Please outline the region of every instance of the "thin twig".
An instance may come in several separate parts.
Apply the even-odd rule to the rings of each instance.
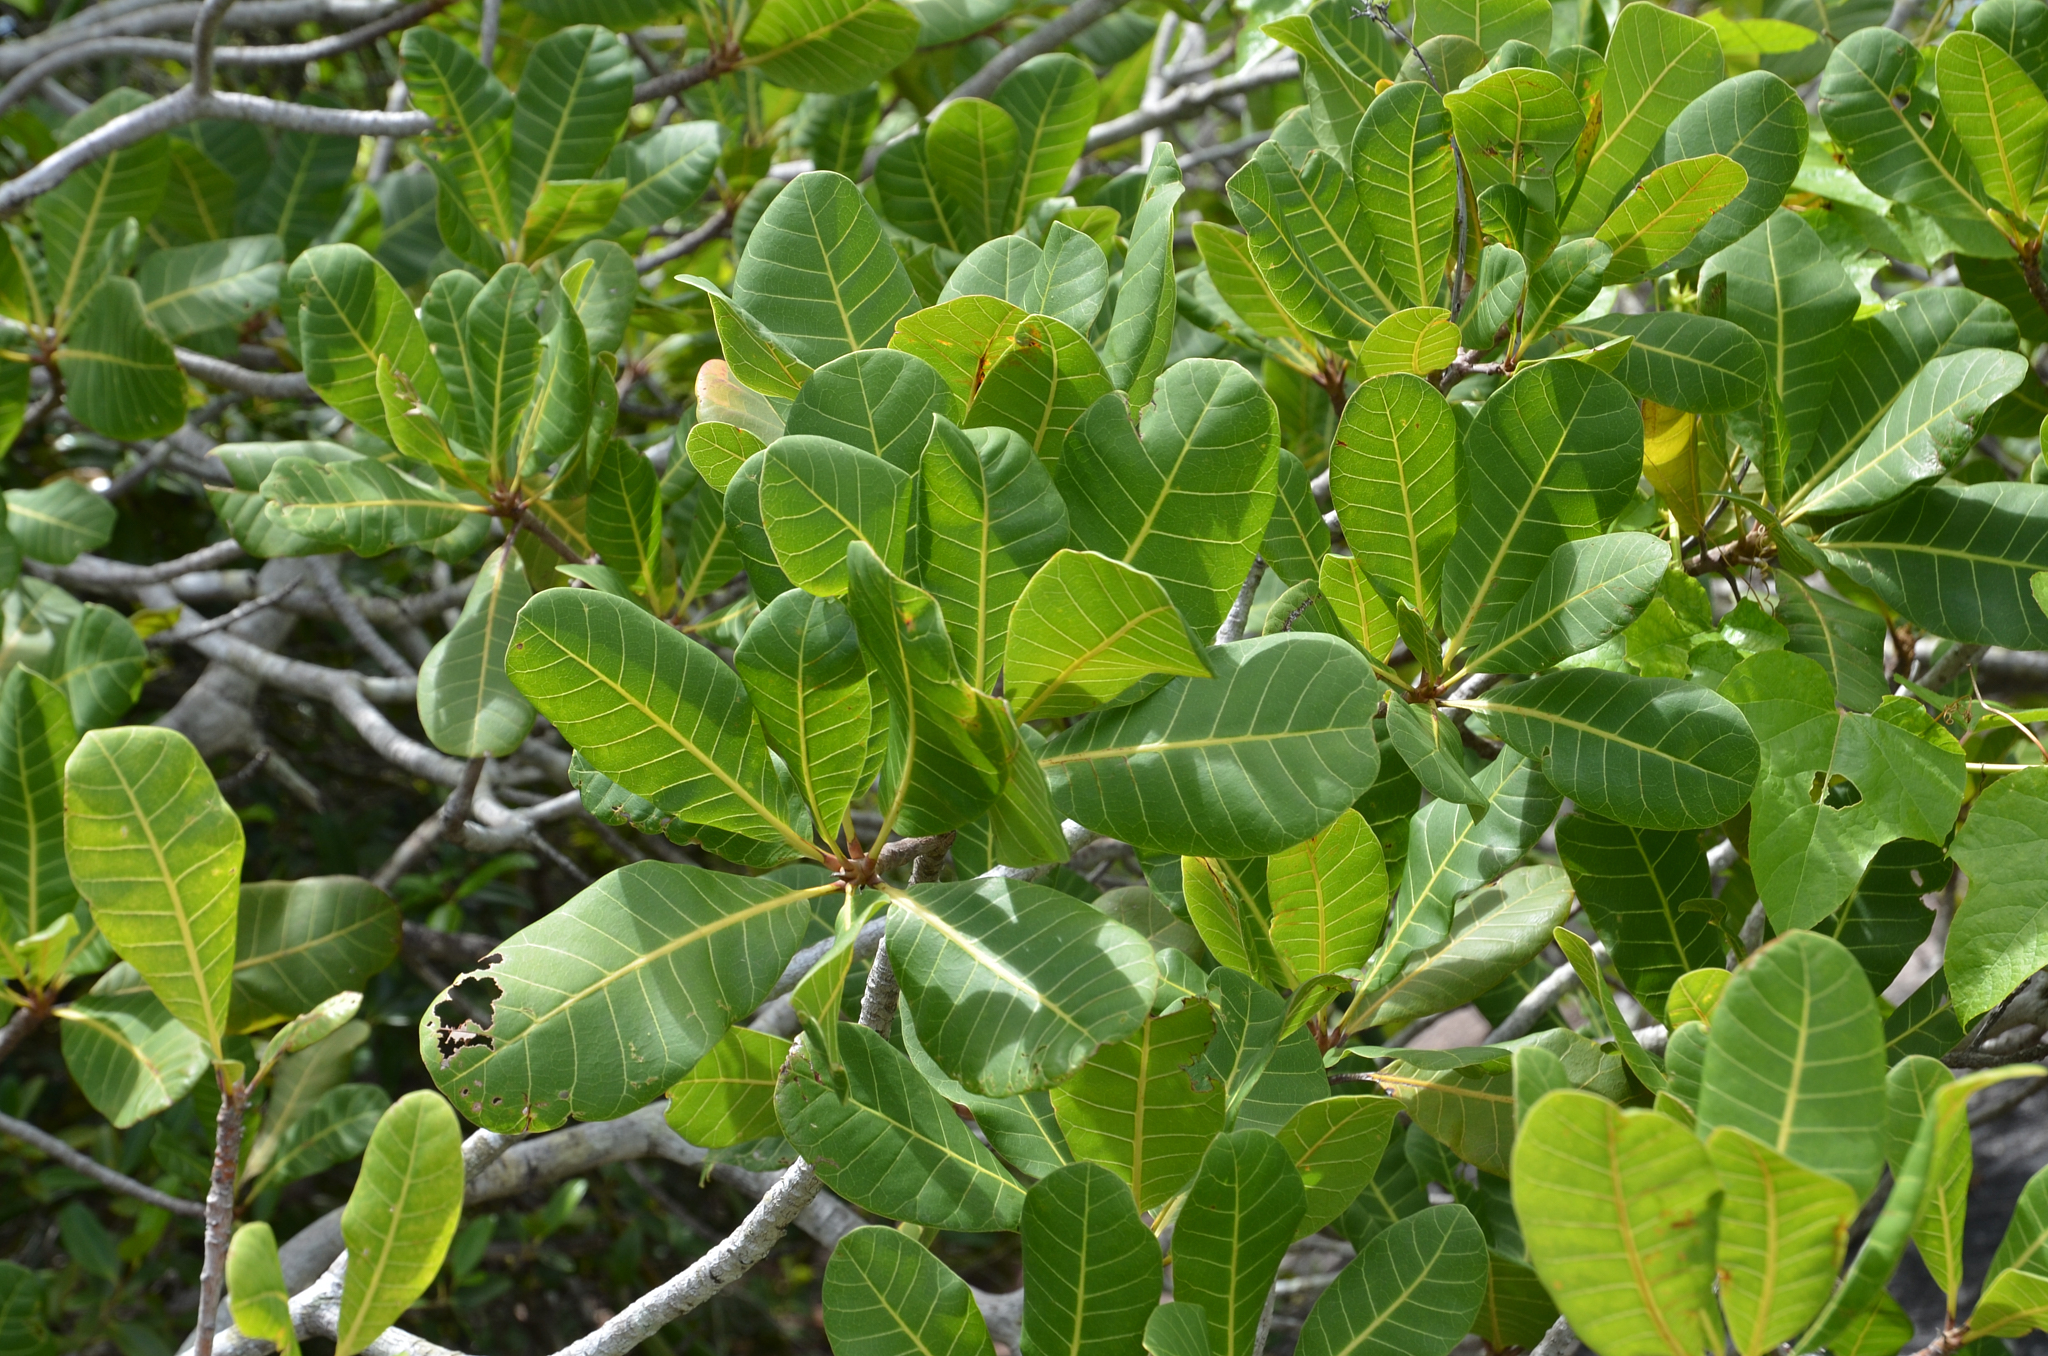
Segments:
[[[210,1185],[204,1208],[205,1238],[196,1333],[192,1356],[211,1356],[224,1278],[226,1255],[233,1225],[234,1199],[249,1089],[243,1083],[223,1081],[222,1098],[216,1121],[216,1141]]]
[[[1224,620],[1215,633],[1213,643],[1219,645],[1231,643],[1242,638],[1253,602],[1266,570],[1266,563],[1261,556],[1256,556],[1240,589]]]
[[[372,878],[375,884],[388,891],[413,863],[438,841],[467,819],[487,758],[479,754],[464,765],[460,780],[440,807],[417,827]]]
[[[231,627],[248,617],[281,603],[299,587],[302,581],[295,579],[278,590],[241,604],[224,614],[207,620],[201,625],[179,631],[168,630],[156,632],[145,638],[145,646],[163,646],[178,642],[184,642]]]
[[[1157,104],[1090,128],[1084,150],[1090,154],[1156,127],[1177,121],[1232,96],[1297,78],[1300,73],[1299,59],[1292,52],[1244,71],[1214,80],[1184,86]],[[5,207],[4,199],[0,199],[0,209]]]
[[[394,678],[417,679],[417,673],[366,618],[340,579],[337,560],[332,556],[313,557],[310,562],[316,583],[332,612],[355,641],[360,645]]]
[[[482,0],[478,36],[478,48],[479,62],[489,72],[494,66],[495,49],[499,35],[502,7],[502,0]]]
[[[90,1177],[106,1186],[173,1213],[194,1218],[205,1218],[206,1206],[202,1203],[169,1195],[110,1168],[33,1125],[0,1113],[0,1132],[18,1139],[77,1172]]]
[[[689,255],[709,241],[729,232],[734,218],[732,208],[721,208],[712,218],[658,249],[641,256],[636,261],[636,270],[643,274],[651,272],[676,259]]]

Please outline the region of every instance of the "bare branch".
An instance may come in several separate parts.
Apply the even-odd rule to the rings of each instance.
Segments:
[[[1220,646],[1241,639],[1248,621],[1249,612],[1266,571],[1266,561],[1256,555],[1236,598],[1214,636],[1214,643]]]
[[[448,835],[466,820],[480,779],[488,761],[484,755],[478,755],[468,760],[456,785],[442,805],[416,828],[372,878],[375,884],[388,891],[400,876],[441,838]]]
[[[493,67],[501,20],[502,0],[482,0],[478,38],[478,52],[480,63],[488,71]]]
[[[228,628],[248,617],[282,602],[299,587],[300,581],[294,580],[283,588],[236,606],[227,613],[207,620],[202,624],[176,636],[172,631],[157,632],[145,638],[145,646],[163,646],[178,640],[188,640]]]
[[[1084,146],[1090,154],[1156,127],[1175,122],[1234,95],[1297,78],[1300,72],[1298,59],[1291,53],[1242,72],[1214,80],[1186,85],[1158,103],[1091,128]],[[4,199],[0,199],[0,209],[5,207]]]
[[[360,645],[394,678],[417,680],[417,673],[377,631],[364,615],[340,579],[337,558],[322,555],[309,561],[318,587],[333,613],[356,642]]]
[[[1529,1034],[1543,1015],[1549,1011],[1577,981],[1576,972],[1570,964],[1561,964],[1532,988],[1487,1036],[1484,1043],[1491,1044]],[[1608,958],[1604,943],[1594,941],[1592,948],[1596,963],[1605,964]]]
[[[641,256],[636,262],[637,271],[643,274],[651,272],[676,259],[690,254],[707,242],[729,231],[733,220],[733,211],[722,207],[711,219],[660,248]]]
[[[634,91],[634,103],[643,103],[663,99],[726,74],[738,63],[736,53],[714,53],[701,61],[682,68],[655,76],[637,85]]]
[[[1010,44],[953,91],[934,111],[934,115],[948,103],[964,98],[985,97],[996,89],[1005,78],[1033,57],[1054,50],[1099,20],[1121,8],[1127,0],[1082,0],[1028,35]]]
[[[192,30],[203,8],[199,0],[186,0],[182,3],[104,4],[93,6],[35,36],[0,46],[0,75],[17,73],[55,50],[99,43],[122,36]],[[303,23],[338,22],[350,26],[363,25],[391,15],[400,8],[389,0],[246,0],[225,17],[221,28],[239,30],[289,30]]]
[[[235,0],[204,0],[194,25],[191,55],[189,88],[201,99],[212,92],[215,42],[220,24]],[[202,1346],[210,1346],[210,1342],[202,1342]]]
[[[207,1209],[203,1203],[168,1195],[101,1164],[96,1160],[30,1124],[0,1113],[0,1132],[18,1139],[66,1166],[97,1181],[106,1186],[173,1213],[194,1218],[204,1218]]]
[[[57,567],[30,565],[32,573],[70,589],[101,593],[132,594],[146,587],[165,584],[184,575],[213,570],[246,554],[240,544],[229,539],[152,566],[139,566],[82,553],[70,565]]]

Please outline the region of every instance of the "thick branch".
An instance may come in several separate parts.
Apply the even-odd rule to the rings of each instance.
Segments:
[[[939,107],[962,98],[988,97],[1007,76],[1033,57],[1054,50],[1101,19],[1121,8],[1127,0],[1082,0],[1028,35],[1010,44],[952,92]]]
[[[178,347],[175,351],[179,364],[187,374],[203,382],[251,395],[282,400],[311,398],[314,392],[303,372],[263,373],[193,350]]]
[[[192,30],[203,8],[200,2],[123,4],[117,2],[93,6],[33,37],[0,46],[0,74],[15,74],[54,51],[83,45],[94,46],[109,39],[129,35]],[[220,27],[239,30],[270,29],[289,30],[303,23],[338,22],[352,26],[366,24],[392,14],[397,7],[385,0],[246,0],[227,15]]]
[[[0,1113],[0,1132],[18,1139],[64,1165],[109,1187],[175,1214],[204,1219],[207,1207],[202,1203],[168,1195],[110,1168],[32,1125]]]

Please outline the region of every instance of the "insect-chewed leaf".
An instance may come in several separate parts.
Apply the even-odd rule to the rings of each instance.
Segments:
[[[1370,787],[1378,771],[1379,753],[1372,729],[1376,685],[1365,657],[1348,643],[1331,636],[1296,633],[1212,648],[1208,654],[1216,679],[1180,678],[1136,704],[1101,711],[1049,741],[1041,760],[1060,812],[1148,850],[1198,855],[1249,856],[1277,851],[1321,832]]]
[[[1207,1145],[1224,1126],[1225,1090],[1203,1059],[1215,1031],[1215,1015],[1206,999],[1191,999],[1168,1016],[1146,1018],[1134,1036],[1102,1047],[1073,1077],[1051,1089],[1052,1111],[1075,1157],[1105,1165],[1129,1185],[1139,1210],[1151,1210],[1171,1198],[1194,1176]]]
[[[793,584],[822,597],[842,597],[848,588],[847,545],[856,539],[864,543],[894,572],[902,572],[907,534],[916,511],[911,478],[882,458],[830,438],[790,434],[768,445],[761,473],[759,508],[776,561]]]
[[[1108,1169],[1092,1162],[1065,1166],[1042,1180],[1027,1193],[1022,1220],[1025,1280],[1033,1298],[1024,1315],[1025,1343],[1037,1356],[1082,1356],[1138,1350],[1160,1294],[1163,1268],[1158,1242],[1140,1218],[1127,1185]]]
[[[63,692],[20,664],[0,679],[0,904],[17,936],[34,935],[70,912],[79,895],[66,862],[64,839],[64,767],[78,740]]]
[[[1163,587],[1152,576],[1095,552],[1064,550],[1053,556],[1024,586],[1011,615],[1004,676],[1007,694],[1021,719],[1076,715],[1102,703],[1151,674],[1206,676],[1211,672],[1200,648]]]
[[[352,1356],[366,1347],[417,1300],[437,1274],[460,1221],[464,1184],[461,1135],[457,1118],[440,1094],[418,1090],[400,1099],[380,1120],[366,1150],[361,1171],[342,1216],[342,1231],[351,1261],[344,1283],[335,1341],[338,1356]]]
[[[675,1083],[718,1043],[735,1017],[758,1007],[796,949],[811,913],[808,898],[822,891],[665,863],[639,862],[606,876],[548,916],[510,938],[478,969],[457,980],[464,993],[489,996],[489,1020],[481,1025],[445,994],[420,1021],[420,1053],[437,1082],[468,1118],[481,1125],[521,1131],[559,1126],[572,1114],[584,1119],[610,1119],[639,1107]]]
[[[1794,930],[1758,952],[1739,969],[1716,1007],[1710,1032],[1698,1112],[1703,1129],[1726,1125],[1742,1130],[1800,1164],[1847,1183],[1861,1200],[1874,1188],[1884,1161],[1881,1112],[1885,1073],[1882,1021],[1861,968],[1838,941]]]
[[[695,823],[795,845],[805,843],[799,799],[774,763],[740,678],[710,651],[692,642],[631,601],[591,589],[542,591],[521,609],[505,667],[514,684],[596,768],[625,789]]]
[[[1705,1150],[1689,1128],[1659,1112],[1623,1109],[1595,1094],[1561,1089],[1541,1098],[1517,1137],[1512,1176],[1514,1203],[1531,1263],[1575,1330],[1607,1356],[1674,1356],[1714,1347],[1720,1339],[1712,1286],[1714,1275],[1713,1203],[1721,1188]],[[1630,1257],[1632,1265],[1617,1275],[1616,1256]]]
[[[914,1239],[891,1228],[867,1225],[850,1232],[835,1246],[822,1283],[824,1326],[833,1351],[841,1356],[993,1356],[994,1349],[971,1288]]]
[[[485,560],[456,625],[432,648],[420,670],[418,702],[422,727],[437,748],[464,759],[483,754],[505,756],[520,747],[535,720],[535,710],[508,678],[504,665],[519,610],[532,595],[517,552],[501,549]]]
[[[896,896],[888,924],[889,952],[922,1047],[939,1067],[973,1093],[999,1098],[1055,1084],[1083,1065],[1103,1043],[1129,1037],[1150,1010],[1157,981],[1150,943],[1106,914],[1048,887],[996,878],[918,887]]]
[[[1472,1326],[1487,1292],[1488,1249],[1477,1222],[1462,1204],[1432,1207],[1397,1223],[1372,1239],[1321,1295],[1303,1326],[1300,1351],[1309,1356],[1445,1356]]]
[[[806,1041],[787,1066],[775,1099],[784,1133],[834,1191],[875,1214],[927,1226],[976,1232],[1017,1227],[1026,1194],[947,1102],[918,1073],[911,1061],[868,1027],[841,1022],[838,1034],[847,1090],[843,1098],[816,1064]]]
[[[1859,1201],[1854,1189],[1838,1180],[1806,1168],[1741,1130],[1723,1125],[1707,1136],[1707,1151],[1724,1190],[1716,1228],[1716,1262],[1722,1306],[1740,1356],[1762,1356],[1801,1331],[1820,1310],[1833,1285]]]
[[[781,1133],[773,1099],[779,1072],[788,1055],[790,1041],[771,1034],[736,1026],[668,1093],[667,1123],[692,1143],[707,1149],[717,1149]]]
[[[1173,1242],[1176,1291],[1203,1297],[1211,1352],[1218,1356],[1252,1356],[1269,1288],[1306,1207],[1301,1180],[1286,1149],[1271,1135],[1259,1130],[1241,1130],[1218,1136],[1205,1153],[1177,1220]]]
[[[1623,823],[1645,828],[1690,829],[1720,824],[1743,807],[1756,783],[1760,761],[1759,744],[1738,708],[1720,695],[1677,679],[1645,678],[1594,669],[1572,669],[1504,688],[1462,705],[1486,712],[1509,745],[1542,762],[1548,779],[1580,805]]]
[[[798,176],[775,198],[754,228],[732,282],[732,299],[783,338],[800,359],[815,367],[851,351],[881,345],[899,319],[916,308],[917,299],[899,258],[883,239],[880,222],[850,180],[828,171],[814,171]],[[899,10],[890,0],[865,0],[864,8]],[[757,17],[751,31],[760,30],[765,15]],[[808,0],[787,0],[795,10]]]
[[[218,1051],[228,1020],[244,837],[240,821],[221,795],[197,750],[183,735],[163,727],[145,726],[93,731],[82,739],[65,766],[65,847],[73,880],[92,906],[95,921],[121,957],[133,964],[170,1012]]]

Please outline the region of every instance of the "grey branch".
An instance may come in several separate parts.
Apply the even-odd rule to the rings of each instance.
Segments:
[[[1548,1012],[1577,981],[1576,973],[1570,964],[1561,964],[1527,993],[1501,1022],[1486,1035],[1485,1043],[1492,1044],[1529,1034],[1543,1015]],[[1605,944],[1597,941],[1591,946],[1596,962],[1604,965],[1608,958]]]
[[[711,219],[658,249],[639,257],[636,263],[637,271],[643,274],[657,270],[667,263],[690,254],[710,240],[730,230],[734,214],[730,208],[721,208]]]
[[[1089,154],[1151,129],[1173,123],[1232,96],[1299,77],[1299,60],[1291,53],[1242,72],[1214,80],[1184,85],[1156,104],[1091,128],[1084,148]]]
[[[294,580],[283,588],[240,604],[228,612],[187,630],[180,636],[174,636],[171,631],[157,632],[145,638],[145,646],[163,646],[180,639],[187,640],[228,628],[248,617],[281,603],[298,588],[300,581]]]
[[[353,639],[366,650],[389,675],[395,678],[417,680],[417,674],[401,655],[379,634],[363,613],[340,579],[337,558],[321,555],[310,560],[316,582],[332,613],[337,617]]]
[[[175,352],[180,366],[188,375],[210,384],[252,395],[276,399],[304,399],[314,395],[308,380],[302,372],[263,373],[193,350],[178,347]]]
[[[1578,1337],[1567,1319],[1559,1317],[1538,1343],[1531,1351],[1530,1356],[1568,1356],[1578,1346]]]
[[[1229,611],[1214,635],[1214,644],[1221,645],[1231,643],[1242,638],[1253,602],[1266,571],[1266,564],[1261,556],[1256,556]]]
[[[962,98],[987,97],[1010,74],[1031,58],[1054,50],[1101,19],[1121,8],[1127,0],[1081,0],[1060,15],[1004,49],[952,92],[938,107]]]
[[[130,4],[117,1],[92,6],[34,36],[0,46],[0,74],[13,75],[61,48],[95,45],[117,37],[192,30],[203,8],[197,0],[166,4],[153,0]],[[239,30],[268,29],[288,30],[304,23],[338,22],[350,26],[365,25],[391,15],[400,8],[386,0],[247,0],[226,17],[220,27]]]
[[[193,1218],[205,1218],[204,1203],[168,1195],[101,1164],[96,1160],[32,1125],[0,1113],[0,1132],[18,1139],[60,1163],[111,1188],[173,1213]]]

